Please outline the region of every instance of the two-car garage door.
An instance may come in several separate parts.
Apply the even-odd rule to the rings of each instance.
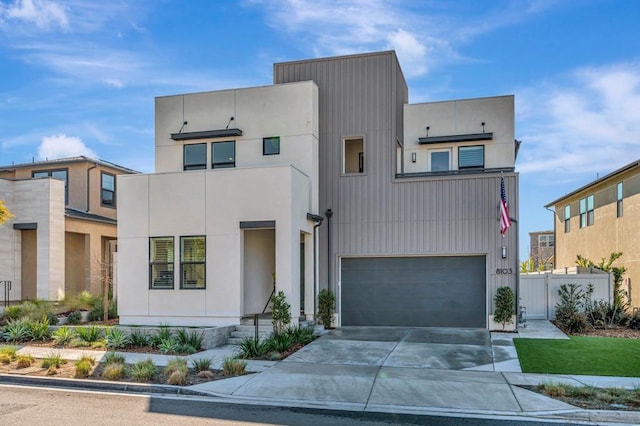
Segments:
[[[342,258],[341,267],[341,313],[343,326],[403,326],[426,327],[486,327],[486,265],[485,256],[448,256],[446,257],[422,257]]]

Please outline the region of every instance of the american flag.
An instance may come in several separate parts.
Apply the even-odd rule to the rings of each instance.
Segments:
[[[511,221],[509,215],[506,196],[505,190],[504,179],[501,175],[500,194],[501,199],[500,206],[500,231],[504,239],[504,237],[508,229],[511,225]]]

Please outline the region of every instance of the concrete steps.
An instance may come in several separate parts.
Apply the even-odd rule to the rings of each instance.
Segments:
[[[237,345],[246,338],[255,338],[255,331],[254,320],[252,317],[242,318],[241,324],[235,326],[235,330],[230,333],[227,344],[233,345]],[[262,316],[258,321],[258,330],[259,340],[263,341],[272,335],[273,329],[272,318]],[[301,327],[309,325],[309,322],[301,318],[299,322]]]

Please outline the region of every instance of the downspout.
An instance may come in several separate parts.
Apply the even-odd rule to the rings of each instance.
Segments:
[[[332,209],[326,209],[325,213],[327,220],[327,235],[328,233],[327,240],[327,284],[328,290],[334,292],[331,287],[331,219],[333,215]]]
[[[516,306],[516,331],[518,331],[520,313],[519,286],[520,282],[519,278],[520,274],[519,267],[519,225],[517,220],[511,217],[510,216],[509,220],[517,225],[516,234],[516,288],[515,292]]]
[[[93,166],[88,168],[87,171],[87,183],[86,212],[88,213],[90,210],[90,171],[98,166],[95,162]]]
[[[545,209],[553,213],[554,217],[553,224],[554,222],[554,241],[553,252],[554,266],[553,270],[557,266],[556,263],[557,258],[556,255],[556,244],[557,238],[555,238],[556,236],[556,223],[555,218],[557,215],[557,213],[554,208],[554,210],[549,209],[547,206],[544,206]]]
[[[316,320],[317,306],[317,242],[317,229],[322,223],[324,219],[322,216],[315,215],[311,214],[307,214],[307,218],[317,223],[313,227],[313,286],[314,301],[313,320],[315,325]]]

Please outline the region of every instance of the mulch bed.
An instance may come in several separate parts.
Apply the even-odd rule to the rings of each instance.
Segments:
[[[595,329],[587,331],[580,333],[575,333],[571,335],[582,336],[607,337],[622,338],[640,339],[640,330],[633,329],[621,327],[617,327],[609,329]]]

